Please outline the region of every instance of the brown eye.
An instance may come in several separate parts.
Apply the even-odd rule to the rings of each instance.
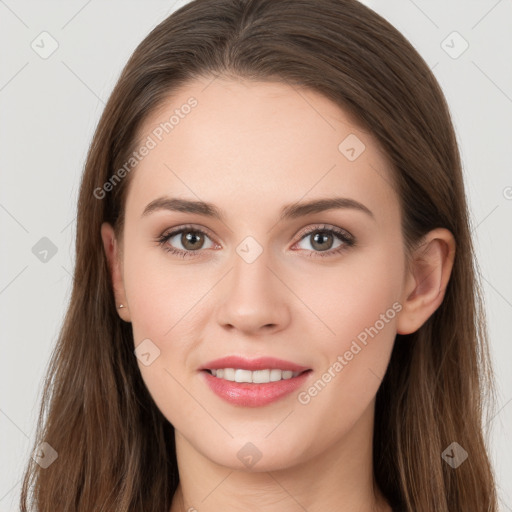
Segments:
[[[348,232],[339,228],[332,228],[324,226],[317,226],[303,234],[301,239],[298,244],[304,241],[309,241],[309,247],[303,247],[306,251],[310,253],[309,256],[314,257],[319,256],[321,257],[335,255],[355,245],[355,238]]]
[[[157,242],[168,252],[185,257],[196,255],[193,253],[200,253],[202,249],[212,248],[216,245],[211,240],[207,233],[197,228],[187,227],[183,227],[158,237]],[[205,242],[210,239],[210,245],[205,247]]]
[[[323,231],[319,231],[311,235],[307,235],[312,237],[312,241],[311,246],[315,249],[322,251],[327,250],[331,248],[334,242],[334,238],[333,234]]]
[[[204,235],[197,231],[183,231],[181,236],[180,241],[185,250],[196,250],[201,248],[204,241]]]

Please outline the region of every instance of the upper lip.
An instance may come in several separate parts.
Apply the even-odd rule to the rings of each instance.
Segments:
[[[261,357],[253,359],[249,359],[238,356],[228,356],[208,362],[199,369],[201,370],[206,370],[230,368],[249,370],[253,371],[267,369],[278,369],[299,372],[310,369],[309,368],[292,362],[271,357]]]

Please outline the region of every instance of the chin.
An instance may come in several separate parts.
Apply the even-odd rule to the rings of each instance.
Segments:
[[[203,455],[209,459],[214,463],[228,468],[232,470],[254,473],[283,470],[294,466],[303,462],[306,458],[303,448],[303,443],[299,442],[284,446],[280,439],[276,438],[273,442],[269,442],[263,439],[251,441],[247,439],[241,440],[230,440],[229,445],[220,450],[210,451],[212,450],[203,451]]]

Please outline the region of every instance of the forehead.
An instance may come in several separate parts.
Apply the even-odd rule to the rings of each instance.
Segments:
[[[150,147],[134,169],[127,199],[127,211],[136,212],[140,216],[147,203],[162,195],[204,200],[219,205],[229,213],[231,209],[237,214],[273,214],[284,204],[315,198],[342,195],[373,206],[375,213],[389,214],[390,209],[397,209],[397,197],[392,186],[392,173],[386,157],[374,136],[356,124],[353,118],[336,104],[317,92],[283,83],[242,81],[209,78],[194,80],[172,93],[145,121],[141,127],[136,148]]]

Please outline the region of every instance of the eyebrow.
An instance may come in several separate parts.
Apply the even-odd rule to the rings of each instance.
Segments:
[[[341,197],[332,197],[323,199],[313,200],[306,202],[289,204],[284,206],[281,210],[279,218],[280,221],[297,218],[311,214],[325,211],[333,209],[351,209],[363,212],[372,218],[375,218],[373,212],[363,204],[353,199]],[[223,222],[225,221],[225,216],[221,210],[211,203],[200,201],[175,198],[164,196],[151,201],[145,208],[141,216],[142,217],[146,216],[156,211],[165,210],[182,212],[201,215],[217,219]]]

